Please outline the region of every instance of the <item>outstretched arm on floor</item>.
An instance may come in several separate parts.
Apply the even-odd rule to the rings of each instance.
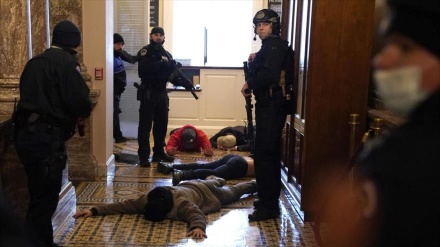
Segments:
[[[187,236],[192,238],[193,239],[200,239],[207,238],[207,236],[204,230],[200,228],[196,228],[192,230],[188,233],[188,235]]]

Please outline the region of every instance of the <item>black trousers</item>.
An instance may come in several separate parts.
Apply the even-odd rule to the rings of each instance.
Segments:
[[[181,170],[192,170],[191,177],[189,178],[185,177],[186,180],[195,179],[204,179],[208,176],[213,175],[226,179],[234,179],[243,177],[246,175],[248,167],[247,161],[242,157],[238,155],[234,154],[229,154],[224,156],[220,159],[212,162],[206,163],[200,163],[178,164],[174,164],[173,168]]]
[[[254,157],[254,166],[258,188],[258,196],[260,201],[260,205],[270,210],[279,210],[278,201],[281,189],[281,142],[282,132],[287,116],[285,108],[281,106],[281,91],[277,91],[271,98],[268,92],[261,94],[256,97],[255,113],[256,125],[255,152]]]
[[[61,136],[60,129],[44,123],[38,122],[30,126],[18,127],[15,143],[17,153],[25,168],[27,174],[30,199],[29,205],[26,217],[26,226],[30,235],[34,237],[41,246],[53,246],[53,234],[52,217],[57,207],[62,184],[62,172],[66,165],[67,157],[65,153],[65,146]]]
[[[120,95],[118,94],[114,94],[114,98],[113,117],[113,137],[115,140],[123,137],[123,135],[120,129],[120,121],[119,114],[121,113],[120,104]]]
[[[159,154],[164,153],[165,140],[168,122],[169,104],[169,99],[168,94],[165,88],[161,89],[155,90],[150,90],[149,97],[145,97],[140,103],[139,115],[138,138],[138,155],[141,162],[148,159],[150,155],[150,141],[149,139],[151,130],[153,130],[154,145],[153,152]]]

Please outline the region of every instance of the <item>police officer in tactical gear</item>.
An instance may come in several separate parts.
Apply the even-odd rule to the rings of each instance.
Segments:
[[[17,106],[17,110],[14,114],[14,123],[16,128],[15,139],[15,145],[17,153],[26,170],[28,181],[30,200],[26,218],[26,224],[27,228],[39,246],[54,246],[53,239],[53,229],[51,219],[58,205],[58,199],[62,184],[62,173],[66,165],[67,156],[65,150],[65,143],[75,132],[76,126],[82,123],[84,119],[90,115],[92,106],[89,97],[89,89],[80,72],[80,66],[77,59],[77,53],[81,40],[80,30],[70,21],[64,20],[54,26],[51,47],[28,61],[20,77],[20,99]]]
[[[113,41],[114,43],[114,71],[113,69],[114,77],[114,96],[113,123],[113,136],[115,140],[115,143],[120,143],[124,142],[128,139],[123,136],[122,132],[120,128],[120,123],[119,114],[122,112],[120,108],[120,103],[121,95],[125,90],[127,83],[127,78],[126,73],[125,66],[123,61],[128,62],[133,64],[138,61],[138,56],[132,56],[123,49],[125,42],[122,36],[118,33],[114,33]]]
[[[282,99],[283,95],[280,83],[280,78],[283,62],[288,49],[288,42],[283,40],[279,37],[280,31],[280,19],[277,13],[269,9],[263,9],[258,11],[253,19],[255,33],[262,41],[261,49],[256,53],[250,55],[248,60],[249,70],[249,74],[241,91],[244,97],[250,97],[251,92],[254,94],[256,102],[255,107],[256,133],[255,140],[255,150],[254,155],[256,179],[258,187],[258,198],[254,203],[255,211],[247,217],[251,221],[262,221],[279,217],[280,211],[278,201],[281,189],[281,173],[280,168],[281,150],[280,146],[282,131],[287,115],[285,107],[282,107]]]
[[[167,57],[171,55],[162,46],[165,40],[164,31],[162,27],[154,27],[150,33],[150,44],[142,48],[138,53],[138,73],[141,80],[141,84],[138,88],[138,100],[140,101],[138,135],[138,146],[139,144],[138,154],[140,162],[140,166],[145,167],[150,167],[149,157],[150,155],[150,142],[149,140],[151,129],[153,130],[154,143],[152,160],[170,162],[175,159],[164,152],[165,138],[167,130],[169,106],[169,99],[166,87],[168,79],[173,69],[173,61],[169,61]]]

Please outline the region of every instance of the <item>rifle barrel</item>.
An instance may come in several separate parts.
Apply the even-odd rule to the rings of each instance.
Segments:
[[[188,84],[189,85],[191,85],[191,89],[189,90],[184,86],[187,91],[190,91],[193,96],[196,100],[198,100],[198,96],[195,94],[195,90],[194,86],[193,86],[191,81],[185,77],[181,69],[177,66],[177,62],[174,62],[175,66],[174,70],[177,71],[178,76],[182,77]],[[170,55],[163,47],[161,44],[159,47],[163,52],[169,61],[175,61]],[[171,74],[170,78],[172,76]]]
[[[190,91],[193,96],[197,101],[198,97],[195,93],[193,89]]]

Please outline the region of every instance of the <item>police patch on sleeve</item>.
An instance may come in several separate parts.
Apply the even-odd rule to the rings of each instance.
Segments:
[[[145,56],[147,53],[147,49],[142,49],[140,52],[141,57],[142,56]]]

